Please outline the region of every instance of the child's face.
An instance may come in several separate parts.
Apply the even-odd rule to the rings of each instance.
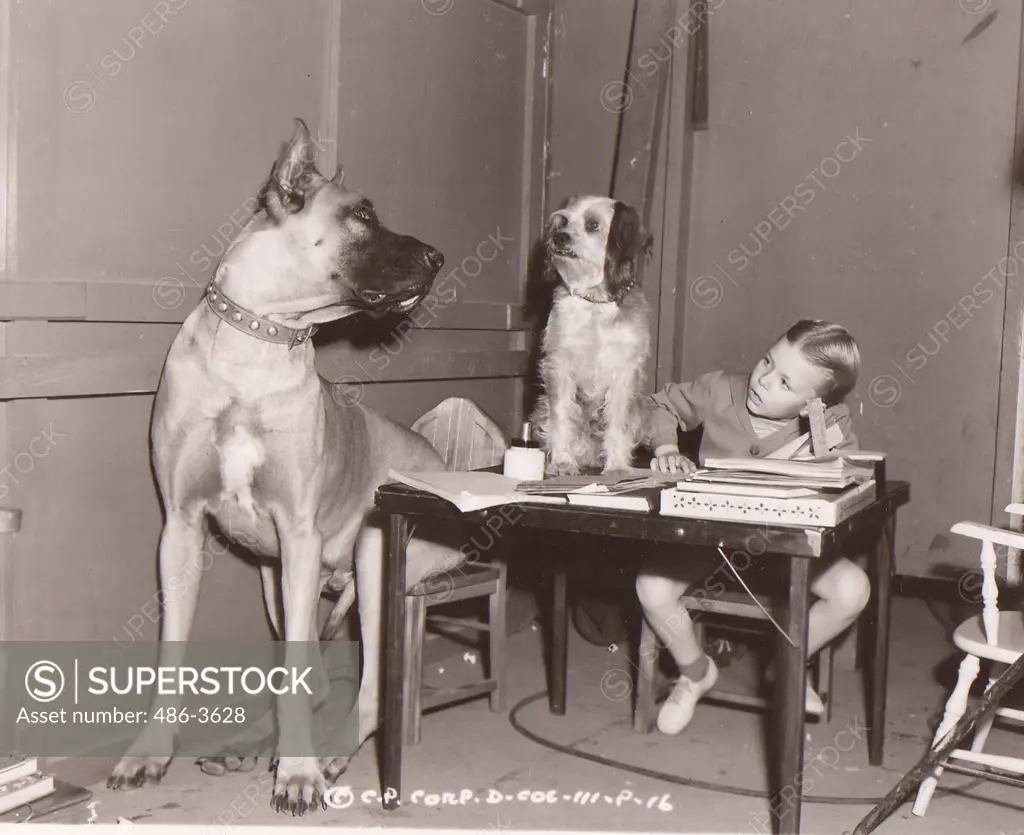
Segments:
[[[819,396],[818,392],[824,391],[828,380],[828,375],[824,370],[808,361],[800,349],[791,345],[784,336],[775,344],[755,367],[748,380],[746,407],[751,414],[770,419],[790,419],[798,416],[808,400]]]

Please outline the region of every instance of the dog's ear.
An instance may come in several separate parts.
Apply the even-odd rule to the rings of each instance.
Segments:
[[[269,213],[279,222],[289,214],[301,210],[309,193],[323,185],[327,180],[317,169],[315,163],[315,147],[305,123],[297,117],[293,136],[274,166],[265,191],[265,200]],[[343,172],[339,169],[338,177],[344,178]]]
[[[629,292],[641,282],[643,262],[650,257],[653,246],[653,237],[643,226],[638,212],[633,207],[616,200],[606,246],[605,279],[608,292],[615,301],[620,301]]]

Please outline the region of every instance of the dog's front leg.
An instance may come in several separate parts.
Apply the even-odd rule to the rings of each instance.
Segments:
[[[201,514],[197,512],[189,516],[170,509],[160,538],[158,563],[163,606],[158,666],[177,668],[182,666],[198,600],[203,569],[202,558],[204,527]],[[117,764],[107,782],[108,788],[120,788],[160,782],[172,757],[178,724],[168,720],[180,711],[181,693],[164,694],[158,689],[150,708],[149,720],[127,753]]]
[[[325,808],[324,795],[326,788],[313,744],[312,713],[315,689],[326,684],[317,640],[316,613],[320,584],[322,537],[315,529],[290,528],[278,521],[278,530],[281,541],[282,583],[284,617],[285,667],[299,674],[308,667],[312,671],[307,680],[312,692],[308,693],[301,687],[278,696],[279,739],[276,776],[271,805],[278,810],[301,815],[319,805]]]
[[[546,429],[546,442],[550,471],[556,475],[567,475],[578,474],[580,467],[580,446],[583,430],[583,409],[577,398],[577,388],[575,376],[567,358],[559,354],[548,358],[544,370],[545,389],[548,400],[548,425]]]
[[[636,410],[636,394],[639,382],[635,374],[614,378],[606,393],[603,412],[604,435],[602,443],[602,456],[603,472],[627,470],[631,466],[633,453],[637,440],[639,429],[639,416]]]

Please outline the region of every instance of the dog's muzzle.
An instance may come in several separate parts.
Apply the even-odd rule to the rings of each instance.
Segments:
[[[405,289],[397,293],[385,293],[380,291],[368,290],[359,291],[357,297],[361,308],[372,315],[379,317],[392,312],[404,313],[410,311],[423,301],[429,291],[429,284],[419,284]]]

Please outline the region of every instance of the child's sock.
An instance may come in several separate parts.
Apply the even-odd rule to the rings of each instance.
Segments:
[[[695,682],[699,682],[703,680],[707,674],[710,666],[710,659],[706,654],[702,654],[699,659],[687,665],[680,667],[680,673],[691,681]]]

